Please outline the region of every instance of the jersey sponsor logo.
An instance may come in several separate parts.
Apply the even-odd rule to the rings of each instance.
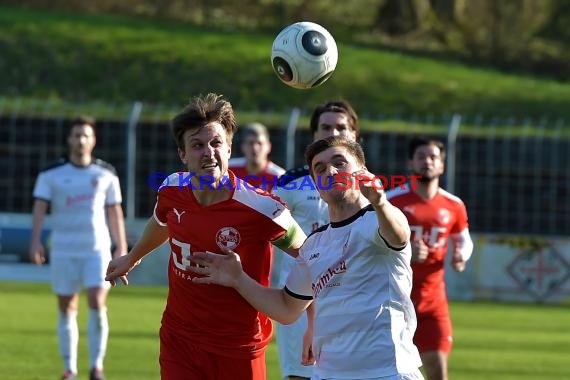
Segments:
[[[318,281],[312,284],[312,289],[314,298],[317,298],[321,291],[327,287],[338,286],[340,285],[337,283],[331,283],[332,279],[337,275],[344,273],[347,269],[346,261],[342,260],[334,267],[328,269],[324,274],[320,276]]]
[[[82,203],[92,202],[94,198],[94,194],[80,194],[72,196],[67,196],[66,199],[66,206],[73,206]]]
[[[320,200],[320,196],[310,195],[305,199],[310,200],[318,200],[316,201]]]
[[[221,248],[225,248],[233,250],[238,246],[241,240],[240,234],[238,230],[232,227],[222,227],[216,234],[216,241],[217,245]]]
[[[447,229],[443,227],[434,226],[430,228],[424,229],[424,227],[419,225],[410,225],[410,229],[412,233],[411,240],[414,241],[423,240],[426,245],[430,248],[437,248],[443,246],[447,244],[447,239],[446,235]]]
[[[173,212],[176,214],[178,221],[178,223],[181,223],[181,219],[182,215],[186,213],[186,211],[179,212],[176,208],[173,208]]]

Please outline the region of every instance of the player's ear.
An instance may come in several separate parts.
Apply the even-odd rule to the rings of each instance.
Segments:
[[[181,161],[186,165],[187,165],[187,159],[185,155],[185,151],[179,148],[178,149],[178,154]]]

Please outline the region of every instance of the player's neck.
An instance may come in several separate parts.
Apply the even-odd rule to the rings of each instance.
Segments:
[[[69,159],[72,164],[79,167],[86,167],[90,165],[92,163],[93,159],[91,155],[90,154],[86,155],[74,154],[70,154]]]
[[[416,183],[416,187],[414,190],[421,198],[426,199],[431,199],[437,195],[439,188],[439,179],[437,178],[427,182],[417,181]]]
[[[265,161],[260,163],[256,162],[249,162],[246,164],[246,168],[247,172],[251,175],[256,175],[262,172],[267,166],[268,161]]]
[[[200,205],[205,206],[209,206],[227,200],[231,197],[231,190],[224,186],[220,187],[213,183],[213,189],[211,189],[207,186],[203,186],[202,189],[195,187],[192,192],[196,200]]]
[[[330,221],[333,222],[340,222],[349,218],[356,214],[356,213],[369,204],[369,202],[365,197],[361,196],[356,201],[350,202],[342,201],[329,203],[328,205]]]

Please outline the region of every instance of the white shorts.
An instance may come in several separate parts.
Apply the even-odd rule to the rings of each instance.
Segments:
[[[412,373],[392,375],[383,377],[373,378],[361,379],[363,378],[353,379],[356,380],[425,380],[420,370],[418,369]],[[340,379],[332,378],[328,378],[324,379],[317,376],[318,375],[313,375],[312,380],[342,380]]]
[[[50,264],[52,287],[55,294],[62,295],[71,295],[80,293],[82,287],[89,288],[110,288],[110,283],[105,280],[107,267],[111,257],[110,253],[108,254],[101,253],[99,254],[90,254],[80,258],[63,258],[55,256],[50,257]]]

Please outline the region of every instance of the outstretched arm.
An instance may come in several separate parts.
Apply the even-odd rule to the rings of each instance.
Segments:
[[[114,258],[109,264],[107,270],[105,280],[110,281],[111,285],[115,285],[118,278],[126,285],[128,285],[127,274],[136,266],[137,266],[144,257],[166,241],[168,237],[168,230],[166,226],[160,226],[152,216],[148,222],[142,235],[128,254],[126,255]]]
[[[308,306],[313,301],[295,298],[284,289],[267,288],[248,276],[243,270],[239,255],[230,250],[223,249],[223,255],[210,252],[195,252],[190,259],[195,265],[188,267],[189,270],[203,277],[193,277],[193,282],[205,284],[216,284],[234,288],[256,309],[282,324],[289,324],[294,322]]]

